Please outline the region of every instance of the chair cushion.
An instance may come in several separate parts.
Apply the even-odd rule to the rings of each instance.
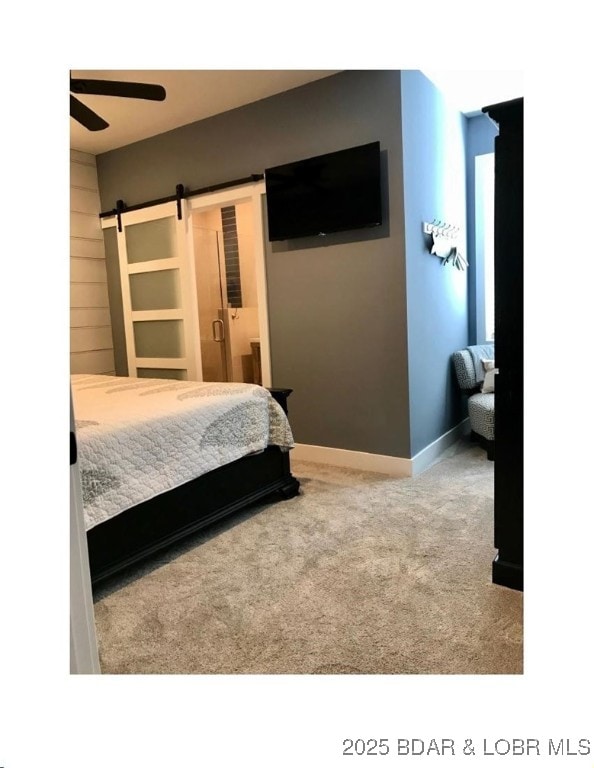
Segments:
[[[495,393],[489,393],[483,394],[479,393],[471,396],[468,400],[468,411],[471,429],[478,434],[489,440],[495,440]]]

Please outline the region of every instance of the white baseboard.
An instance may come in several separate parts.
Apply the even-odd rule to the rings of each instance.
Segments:
[[[383,455],[328,447],[303,444],[296,444],[291,453],[291,459],[306,461],[366,471],[370,471],[400,477],[410,477],[412,473],[412,461],[408,459]]]
[[[398,477],[409,477],[417,475],[426,469],[438,458],[440,454],[457,441],[464,434],[468,432],[468,419],[465,420],[433,442],[411,459],[321,446],[302,444],[296,443],[291,452],[291,459],[354,469],[364,471],[371,471]]]
[[[412,462],[412,476],[416,476],[425,470],[438,459],[441,454],[463,436],[470,431],[469,420],[467,417],[455,427],[450,430],[425,448],[413,457]]]

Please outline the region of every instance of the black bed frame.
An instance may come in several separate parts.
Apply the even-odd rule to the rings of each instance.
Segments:
[[[87,536],[92,585],[95,585],[114,574],[210,524],[275,494],[286,499],[295,496],[299,490],[299,481],[291,475],[289,453],[271,445],[262,453],[249,455],[131,508],[89,530]],[[292,389],[270,389],[271,394],[287,413],[286,400]]]

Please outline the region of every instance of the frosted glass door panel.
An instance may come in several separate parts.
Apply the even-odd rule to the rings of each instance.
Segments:
[[[136,358],[179,358],[184,356],[184,346],[183,323],[179,320],[157,320],[153,321],[137,321],[133,322]]]
[[[131,306],[133,311],[139,311],[169,309],[179,309],[182,305],[182,300],[180,287],[179,270],[160,270],[155,272],[146,272],[130,274],[130,284]]]
[[[137,377],[144,378],[155,378],[164,379],[187,380],[187,370],[174,369],[137,368]]]
[[[172,216],[134,224],[127,225],[125,230],[126,240],[127,259],[130,264],[161,259],[172,258],[176,256],[176,218]]]

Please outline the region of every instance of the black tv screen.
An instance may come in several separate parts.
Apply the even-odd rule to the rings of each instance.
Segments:
[[[380,172],[380,152],[379,141],[266,169],[265,174],[269,238],[273,241],[309,236],[314,236],[354,229],[377,226],[382,224]]]

